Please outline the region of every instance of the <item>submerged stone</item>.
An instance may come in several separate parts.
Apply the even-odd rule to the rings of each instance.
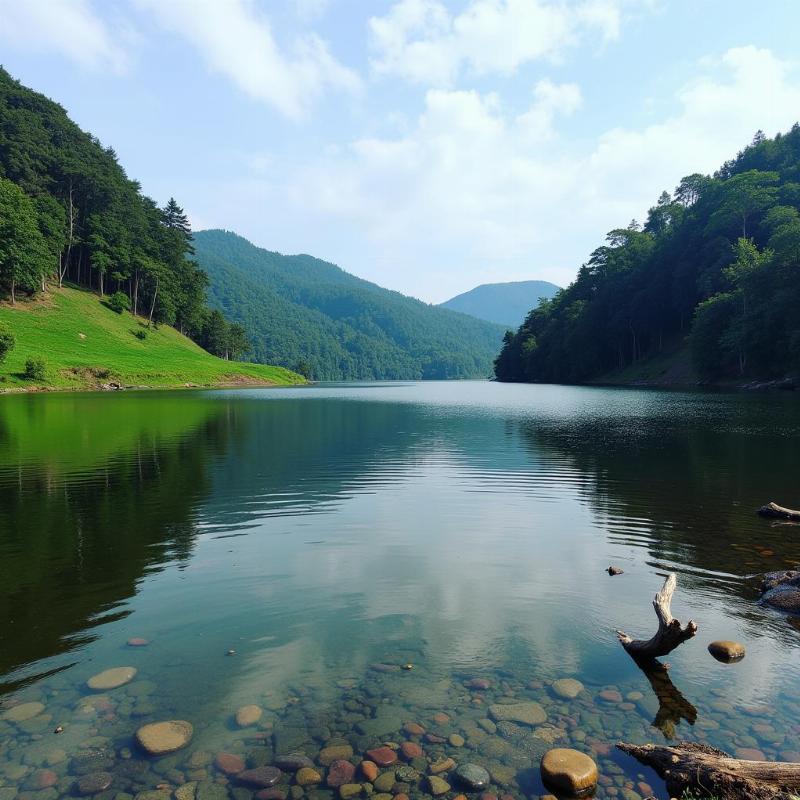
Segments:
[[[29,702],[20,704],[12,707],[3,713],[1,718],[6,721],[13,722],[20,722],[29,720],[39,715],[45,710],[45,706],[40,702]]]
[[[110,787],[113,781],[113,776],[107,772],[99,772],[97,773],[90,773],[79,778],[76,784],[76,790],[79,795],[86,796],[97,794],[106,790]]]
[[[508,704],[497,704],[490,706],[489,711],[490,715],[495,722],[505,721],[518,723],[526,725],[533,726],[540,724],[546,721],[547,717],[546,713],[539,703],[531,701],[527,702]]]
[[[578,680],[570,678],[563,678],[553,682],[551,689],[556,696],[565,699],[573,699],[577,697],[584,688],[583,684]]]
[[[241,707],[236,711],[235,718],[237,725],[242,728],[254,725],[260,720],[263,714],[263,711],[258,705],[252,704]]]
[[[141,748],[151,755],[161,755],[173,752],[182,748],[188,744],[193,734],[193,726],[189,722],[181,720],[171,720],[144,725],[136,731],[136,739]]]
[[[548,751],[542,758],[540,767],[543,782],[554,789],[578,795],[589,792],[596,786],[598,779],[598,773],[596,764],[588,755],[572,749],[559,748]]]
[[[108,669],[95,675],[88,679],[87,686],[94,691],[102,691],[114,689],[124,685],[133,680],[137,673],[137,669],[129,666]]]
[[[479,790],[487,787],[490,782],[490,775],[488,771],[481,766],[471,763],[465,763],[459,765],[453,773],[453,776],[463,785],[475,790]]]
[[[431,794],[435,796],[441,795],[450,791],[450,785],[443,779],[435,775],[431,775],[427,779],[428,788]]]
[[[737,642],[726,640],[720,640],[709,643],[708,650],[713,657],[719,661],[726,662],[736,661],[742,659],[745,654],[745,649],[743,645]]]
[[[287,772],[295,772],[304,767],[312,767],[313,763],[310,758],[300,753],[292,753],[283,755],[277,756],[274,761],[275,766]]]
[[[247,770],[237,775],[237,780],[242,783],[260,788],[267,788],[275,785],[280,780],[282,773],[278,768],[269,766],[263,766]]]

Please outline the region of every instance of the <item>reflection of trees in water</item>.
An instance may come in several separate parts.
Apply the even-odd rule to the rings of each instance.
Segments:
[[[756,517],[755,510],[767,497],[791,497],[796,488],[798,442],[796,436],[754,432],[753,428],[780,430],[796,406],[776,409],[776,420],[765,419],[763,405],[738,407],[736,398],[719,406],[717,414],[685,419],[628,419],[611,416],[605,419],[563,420],[542,425],[524,424],[520,428],[532,451],[555,450],[582,475],[580,494],[615,542],[646,547],[653,561],[670,563],[685,573],[689,585],[726,584],[728,590],[753,596],[742,580],[724,578],[724,574],[741,576],[800,559],[800,543],[794,543]],[[768,547],[775,552],[775,561],[763,560],[755,547]]]

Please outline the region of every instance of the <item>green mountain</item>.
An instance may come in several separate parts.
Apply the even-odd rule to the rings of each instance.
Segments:
[[[636,222],[610,232],[605,245],[596,249],[578,272],[576,280],[552,300],[534,310],[515,334],[507,336],[494,370],[499,380],[557,382],[613,381],[674,382],[693,373],[697,381],[743,383],[784,380],[797,383],[800,369],[800,124],[770,140],[759,131],[751,144],[711,176],[695,174],[683,178],[673,193],[663,192],[642,226]]]
[[[441,307],[446,308],[463,313],[510,328],[515,328],[522,324],[530,309],[537,306],[540,298],[551,299],[561,288],[547,281],[531,280],[500,283],[482,284],[467,292],[458,295],[440,304]]]
[[[503,327],[422,302],[355,277],[332,264],[306,255],[288,256],[258,248],[240,236],[228,231],[208,230],[193,234],[197,261],[209,277],[208,295],[210,304],[246,327],[253,347],[249,357],[258,362],[280,364],[319,380],[384,379],[429,379],[487,377],[492,373],[492,362],[502,342]]]

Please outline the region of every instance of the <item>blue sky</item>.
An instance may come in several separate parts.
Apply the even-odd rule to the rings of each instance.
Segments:
[[[518,0],[261,0],[0,0],[0,62],[17,78],[61,103],[78,123],[116,150],[125,169],[160,204],[173,195],[186,208],[195,227],[226,227],[273,251],[314,254],[377,283],[436,303],[483,282],[541,278],[565,285],[609,229],[643,217],[663,189],[672,190],[685,173],[712,171],[744,145],[760,127],[770,136],[800,120],[800,67],[795,37],[800,27],[800,4],[795,0]]]

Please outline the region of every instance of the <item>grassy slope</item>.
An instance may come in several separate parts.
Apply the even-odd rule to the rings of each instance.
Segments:
[[[145,341],[133,336],[134,331],[143,329],[142,321],[127,313],[119,315],[104,306],[96,295],[75,289],[52,290],[40,299],[11,306],[6,303],[0,304],[0,323],[11,329],[17,339],[16,346],[0,366],[0,390],[35,387],[21,377],[25,362],[30,356],[43,358],[47,366],[47,387],[66,389],[89,389],[113,381],[128,386],[173,387],[191,384],[206,386],[247,383],[284,385],[303,382],[302,378],[284,368],[221,360],[211,355],[169,326],[149,329]]]
[[[609,385],[683,387],[698,386],[701,382],[692,363],[691,354],[688,344],[684,341],[676,341],[666,347],[664,353],[628,366],[624,369],[611,372],[590,383]]]

